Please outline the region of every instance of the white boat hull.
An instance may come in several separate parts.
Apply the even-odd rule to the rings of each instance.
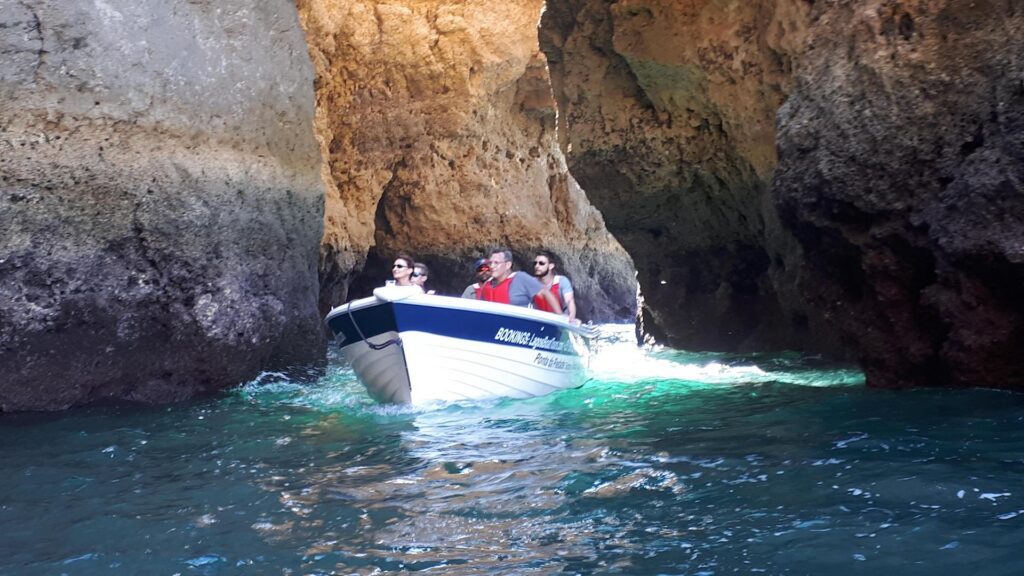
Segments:
[[[381,351],[374,351],[364,342],[357,342],[343,348],[343,355],[366,386],[371,397],[382,403],[411,403],[409,374],[405,363],[403,347],[397,346],[390,346]],[[386,332],[380,337],[373,338],[372,341],[388,341],[398,336],[397,332]]]
[[[510,349],[503,345],[472,342],[421,332],[402,333],[406,349],[405,357],[411,379],[412,403],[417,404],[441,401],[478,400],[500,397],[528,398],[582,385],[583,364],[578,357],[527,349]],[[562,363],[559,368],[545,367],[538,363],[544,361],[550,364]]]
[[[374,297],[354,302],[333,310],[326,320],[341,342],[343,354],[372,397],[379,402],[421,405],[441,402],[474,401],[505,397],[528,398],[582,385],[586,379],[589,331],[586,327],[573,326],[557,315],[500,304],[382,289]]]

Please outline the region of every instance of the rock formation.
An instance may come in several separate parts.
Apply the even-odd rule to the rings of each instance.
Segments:
[[[649,0],[551,0],[542,22],[541,43],[550,60],[570,168],[635,260],[647,302],[647,317],[671,344],[700,348],[837,347],[837,337],[857,353],[873,386],[964,385],[1019,387],[1024,383],[1024,306],[1020,298],[1024,284],[1024,8],[1017,2],[939,0],[737,3]]]
[[[791,86],[793,61],[802,49],[808,18],[805,1],[725,3],[701,1],[636,0],[615,2],[599,0],[551,0],[542,19],[541,44],[548,56],[560,112],[560,134],[571,170],[635,261],[645,300],[646,328],[669,344],[687,348],[721,350],[750,350],[772,348],[837,349],[836,338],[802,304],[790,266],[797,268],[799,246],[780,229],[767,193],[776,163],[774,117]]]
[[[803,286],[812,299],[857,347],[870,383],[878,386],[950,385],[1024,387],[1024,92],[1024,4],[1017,2],[937,0],[867,1],[816,4],[807,52],[802,56],[795,88],[779,114],[779,166],[773,187],[787,227],[795,233],[805,249],[808,277]]]
[[[173,0],[160,2],[109,0],[91,5],[69,2],[0,0],[0,325],[0,410],[46,410],[107,400],[168,402],[244,381],[264,371],[320,360],[323,350],[317,302],[316,256],[322,231],[322,184],[314,129],[313,74],[294,6],[284,0]]]
[[[1017,388],[1024,384],[1024,94],[1024,8],[1016,2],[941,0],[762,1],[654,0],[375,1],[371,0],[267,0],[69,3],[0,1],[0,411],[53,409],[108,400],[168,402],[245,381],[259,372],[315,363],[322,358],[321,311],[384,281],[392,255],[408,250],[432,267],[434,288],[456,294],[470,279],[469,263],[492,245],[510,245],[526,268],[534,249],[553,249],[578,287],[582,316],[603,321],[630,315],[634,300],[633,260],[645,293],[647,326],[673,346],[725,350],[784,348],[841,351],[840,338],[859,355],[873,386],[968,385]]]
[[[344,302],[351,295],[360,297],[389,277],[390,258],[406,250],[432,267],[431,282],[441,292],[459,294],[471,280],[471,263],[491,245],[511,245],[524,267],[535,249],[546,247],[556,252],[576,285],[582,317],[600,320],[629,317],[635,305],[635,283],[630,258],[606,230],[601,214],[593,208],[569,173],[555,138],[555,109],[544,59],[538,49],[537,24],[543,2],[538,0],[444,2],[438,1],[298,0],[300,13],[317,71],[317,129],[329,172],[322,260],[321,308]]]

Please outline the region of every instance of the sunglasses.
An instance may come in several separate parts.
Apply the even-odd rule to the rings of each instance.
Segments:
[[[392,269],[401,269],[408,268],[408,266],[399,264],[394,264],[392,267]]]
[[[538,261],[534,261],[534,265],[537,266],[545,266],[549,264],[549,262]]]
[[[417,278],[425,276],[424,274],[415,272],[411,275],[413,278]]]

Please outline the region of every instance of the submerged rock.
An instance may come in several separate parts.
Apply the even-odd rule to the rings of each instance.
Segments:
[[[317,307],[316,255],[322,231],[322,187],[317,147],[313,132],[313,76],[294,6],[285,0],[132,2],[112,0],[94,5],[46,1],[29,3],[0,0],[0,291],[0,410],[49,410],[106,400],[125,400],[151,403],[177,400],[245,381],[261,372],[320,361],[323,339]]]
[[[397,252],[407,252],[431,266],[431,284],[442,293],[459,294],[472,279],[471,263],[493,245],[508,245],[518,254],[520,266],[530,271],[534,249],[549,248],[562,257],[563,269],[576,285],[581,316],[601,321],[631,316],[635,307],[635,282],[632,263],[569,173],[555,137],[555,112],[545,61],[538,48],[537,27],[542,0],[448,2],[419,0],[398,2],[299,0],[300,13],[317,70],[318,130],[329,173],[322,261],[321,309],[336,305],[353,296],[362,296],[389,277],[390,260]]]

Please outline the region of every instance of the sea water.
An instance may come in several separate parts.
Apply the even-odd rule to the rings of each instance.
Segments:
[[[123,407],[80,409],[57,415],[4,415],[0,420],[0,574],[384,574],[388,573],[487,574],[1024,574],[1024,395],[990,390],[878,390],[866,388],[858,370],[799,355],[724,356],[635,347],[629,327],[606,326],[592,361],[593,381],[578,389],[539,398],[413,409],[375,405],[340,361],[317,385],[301,385],[270,374],[214,399],[161,408]]]

